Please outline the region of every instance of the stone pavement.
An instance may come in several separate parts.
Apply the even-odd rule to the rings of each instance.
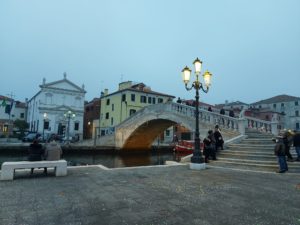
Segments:
[[[221,168],[210,168],[200,171],[189,170],[187,165],[163,166],[117,169],[105,170],[97,166],[68,169],[68,177],[55,177],[51,173],[47,176],[43,175],[41,169],[31,178],[28,171],[18,171],[15,181],[0,181],[0,225],[7,225],[120,225],[124,224],[135,225],[173,225],[177,224],[232,225],[300,225],[300,174],[285,174],[263,173],[233,170]]]

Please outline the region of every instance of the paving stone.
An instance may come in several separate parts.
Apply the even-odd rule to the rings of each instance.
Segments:
[[[12,181],[0,181],[0,224],[7,225],[11,224],[46,225],[58,224],[63,225],[112,225],[116,224],[143,225],[190,224],[213,225],[217,224],[260,225],[300,224],[299,206],[300,198],[300,191],[299,186],[300,174],[288,174],[262,173],[246,171],[240,171],[218,168],[211,168],[200,171],[189,170],[187,166],[171,166],[169,167],[142,167],[138,168],[103,170],[98,167],[87,167],[70,169],[66,177],[43,176],[31,177],[25,174]]]

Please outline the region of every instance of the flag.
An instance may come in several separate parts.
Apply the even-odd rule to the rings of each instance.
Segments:
[[[1,106],[6,107],[7,104],[5,98],[2,102]]]

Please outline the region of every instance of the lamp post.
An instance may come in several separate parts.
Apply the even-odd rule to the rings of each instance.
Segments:
[[[42,133],[43,137],[43,141],[45,141],[44,134],[45,127],[45,123],[47,118],[47,113],[44,113],[43,116],[43,135]]]
[[[196,91],[196,97],[195,95],[196,102],[196,106],[195,114],[196,120],[195,129],[194,148],[193,155],[191,159],[191,165],[190,165],[192,169],[199,169],[203,168],[203,167],[196,165],[193,166],[192,164],[203,164],[205,169],[204,159],[201,153],[200,149],[200,145],[199,120],[199,90],[201,90],[205,93],[207,93],[211,84],[211,78],[212,74],[207,71],[203,74],[204,82],[204,84],[199,81],[199,76],[201,71],[202,63],[198,58],[193,62],[195,68],[195,72],[196,80],[192,83],[191,87],[187,87],[190,80],[191,75],[191,71],[187,66],[182,70],[183,80],[186,90],[191,91],[189,90],[195,89]]]
[[[68,123],[67,134],[67,143],[69,146],[70,140],[69,141],[70,136],[70,121],[72,117],[72,119],[76,116],[75,113],[70,110],[68,111],[65,113],[64,112],[64,117],[67,118]]]

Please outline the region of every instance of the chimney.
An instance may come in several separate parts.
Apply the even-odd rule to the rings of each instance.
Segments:
[[[104,96],[108,95],[108,89],[104,89]]]
[[[43,85],[47,84],[46,83],[46,78],[43,78]]]

